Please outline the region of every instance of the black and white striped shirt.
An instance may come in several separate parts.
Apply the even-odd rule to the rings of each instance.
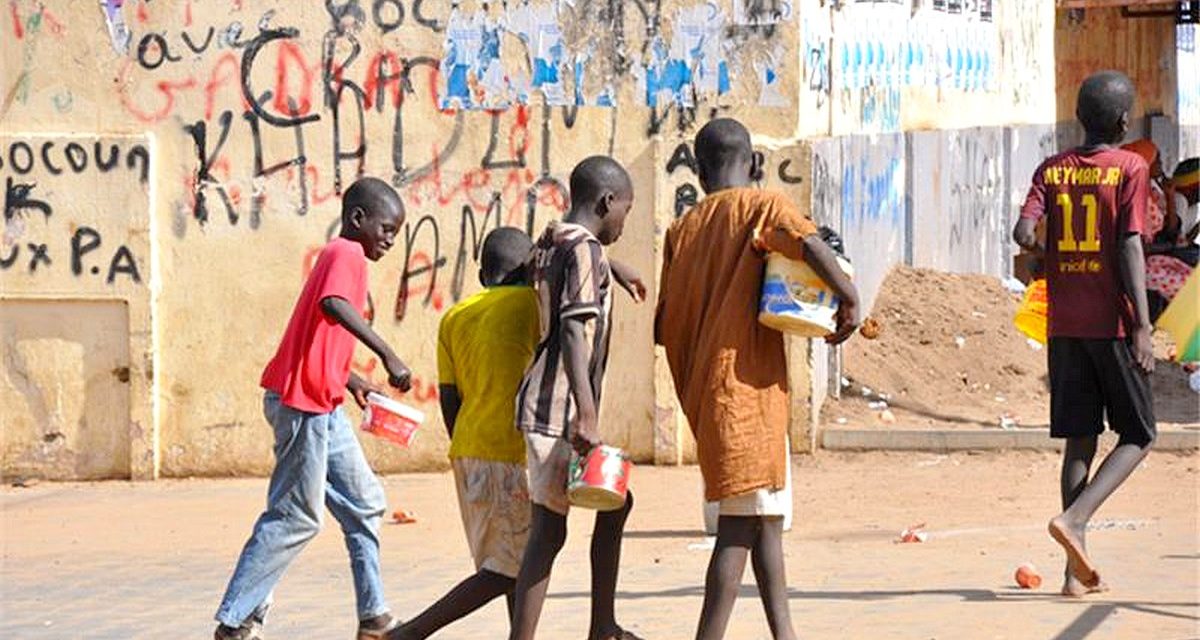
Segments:
[[[536,243],[532,258],[532,278],[538,294],[541,337],[535,356],[521,383],[516,400],[517,425],[520,430],[565,438],[575,418],[577,407],[567,377],[561,336],[563,322],[569,318],[585,321],[585,337],[589,348],[588,369],[591,392],[598,409],[608,352],[611,324],[611,269],[602,246],[596,237],[581,225],[563,222],[555,222],[550,224]]]

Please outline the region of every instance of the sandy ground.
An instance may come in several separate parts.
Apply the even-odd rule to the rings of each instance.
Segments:
[[[1197,523],[1200,462],[1198,455],[1154,454],[1101,512],[1088,545],[1114,591],[1082,601],[1057,597],[1060,552],[1043,530],[1057,503],[1057,458],[1047,453],[940,454],[821,454],[796,460],[796,527],[786,538],[787,568],[796,628],[805,638],[1137,638],[1176,639],[1200,637],[1200,534]],[[154,483],[49,484],[0,490],[3,560],[0,570],[0,638],[209,638],[212,614],[239,550],[264,499],[265,479],[165,481]],[[694,631],[708,554],[701,531],[700,482],[697,469],[639,467],[632,482],[638,497],[625,545],[617,612],[624,624],[651,640],[689,638]],[[448,474],[420,474],[385,478],[391,506],[415,511],[418,523],[384,527],[384,571],[395,612],[411,616],[471,570]],[[268,626],[271,638],[350,638],[354,623],[348,567],[334,526],[312,542],[281,582]],[[579,510],[571,516],[572,535],[554,575],[539,637],[554,639],[583,638],[586,624],[590,515]],[[749,573],[727,637],[740,640],[769,637]],[[501,638],[506,630],[503,606],[496,604],[444,631],[444,638]],[[1021,591],[1011,582],[1015,566],[1028,560],[1040,567],[1047,581],[1039,591]],[[931,538],[922,544],[894,544],[899,530],[924,521]]]
[[[899,266],[888,277],[870,314],[884,325],[878,340],[869,341],[855,336],[844,349],[844,376],[848,381],[841,400],[832,400],[821,412],[827,426],[910,428],[999,428],[1003,418],[1009,427],[1047,429],[1049,399],[1046,351],[1038,345],[1031,345],[1012,323],[1020,298],[1004,289],[999,280],[988,276],[945,273]],[[1180,364],[1170,361],[1173,344],[1164,332],[1155,333],[1155,349],[1160,361],[1151,379],[1157,421],[1164,428],[1200,428],[1200,396],[1188,387],[1188,375]],[[879,402],[886,402],[896,422],[884,423]]]

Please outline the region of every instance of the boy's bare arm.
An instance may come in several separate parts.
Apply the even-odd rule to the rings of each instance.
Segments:
[[[577,451],[582,454],[593,446],[600,444],[597,422],[597,411],[588,370],[589,351],[585,334],[585,326],[592,318],[571,317],[563,320],[561,335],[564,363],[571,393],[576,405],[576,420],[570,438]]]
[[[825,340],[831,344],[840,344],[851,336],[859,324],[859,299],[856,287],[838,264],[834,253],[817,234],[806,236],[803,243],[804,260],[822,280],[830,286],[839,299],[839,305],[837,315],[837,330]]]
[[[1147,373],[1154,371],[1155,361],[1151,336],[1152,330],[1149,313],[1145,281],[1145,263],[1141,238],[1139,234],[1134,233],[1125,235],[1122,241],[1119,261],[1121,278],[1126,294],[1133,305],[1135,314],[1132,341],[1133,354],[1138,366]]]
[[[635,302],[640,303],[645,300],[647,293],[647,288],[640,275],[635,269],[615,259],[610,259],[609,262],[611,271],[616,282],[632,297]]]
[[[439,384],[439,402],[448,435],[452,438],[457,418],[458,413],[461,407],[462,400],[458,389],[456,385],[448,384]]]
[[[1036,231],[1037,221],[1029,218],[1020,218],[1014,227],[1013,234],[1013,240],[1022,248],[1033,252],[1040,253],[1043,249],[1038,245]]]
[[[329,296],[321,299],[321,308],[326,315],[344,327],[381,359],[389,375],[389,384],[403,391],[408,391],[411,387],[411,372],[386,343],[372,329],[356,309],[345,299],[335,296]]]

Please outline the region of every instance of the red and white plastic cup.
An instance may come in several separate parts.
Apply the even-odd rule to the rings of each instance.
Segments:
[[[367,395],[368,404],[364,412],[364,417],[361,428],[374,435],[404,447],[410,446],[419,427],[425,419],[425,413],[384,395],[372,392]]]

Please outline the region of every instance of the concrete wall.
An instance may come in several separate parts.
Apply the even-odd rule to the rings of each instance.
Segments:
[[[0,439],[6,472],[56,478],[95,478],[148,473],[153,469],[156,446],[152,397],[156,354],[151,325],[154,226],[149,205],[153,188],[153,147],[144,136],[6,135],[0,135],[0,170],[6,186],[5,241],[0,254],[0,314],[5,319],[0,325],[6,384],[0,385],[0,406],[5,407]]]
[[[628,233],[612,254],[653,275],[665,226],[699,194],[687,144],[699,124],[718,114],[747,121],[769,161],[766,185],[784,189],[822,221],[844,230],[865,289],[873,292],[890,266],[917,253],[911,143],[902,130],[1053,123],[1052,10],[1038,0],[998,3],[997,12],[951,13],[909,4],[657,0],[494,3],[399,0],[299,3],[247,0],[53,2],[14,2],[3,26],[0,179],[9,183],[0,271],[0,299],[5,305],[99,303],[125,305],[128,315],[78,308],[77,316],[46,313],[42,331],[3,334],[5,415],[4,474],[34,472],[57,477],[260,474],[271,468],[270,435],[260,416],[258,380],[315,254],[336,229],[339,193],[359,174],[383,176],[399,188],[410,213],[400,243],[370,271],[377,329],[416,370],[416,390],[406,398],[435,416],[411,450],[363,440],[377,471],[424,469],[444,465],[445,438],[436,415],[435,330],[442,311],[474,290],[478,242],[497,223],[539,229],[566,206],[565,180],[574,163],[592,153],[611,153],[629,167],[639,190]],[[652,309],[619,296],[603,423],[606,438],[644,460],[672,463],[690,459],[694,449],[651,335]],[[95,471],[81,456],[88,416],[101,415],[105,391],[88,391],[71,380],[108,364],[82,360],[79,330],[93,316],[109,326],[125,321],[127,339],[107,348],[130,401],[107,447],[114,463]],[[827,354],[800,341],[793,346],[793,376],[800,400],[825,394],[823,375],[810,376],[807,361],[823,366]],[[957,162],[968,138],[1008,139],[991,130],[946,138],[946,163]],[[384,379],[376,359],[361,351],[353,367],[365,377]],[[970,222],[951,198],[927,215]],[[813,415],[797,405],[793,437],[800,443]],[[973,188],[948,175],[938,186],[969,199]],[[679,83],[666,69],[683,67],[692,81]],[[967,261],[947,245],[944,259]]]
[[[1177,25],[1176,32],[1177,110],[1180,126],[1178,159],[1200,156],[1200,50],[1197,45],[1200,37],[1200,24]]]

